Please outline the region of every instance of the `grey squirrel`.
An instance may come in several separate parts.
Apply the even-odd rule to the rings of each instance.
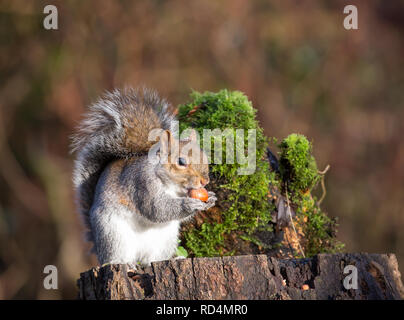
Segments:
[[[169,104],[154,91],[148,89],[138,90],[128,88],[108,93],[92,105],[73,136],[72,151],[78,153],[74,163],[73,178],[79,212],[83,215],[88,230],[88,240],[94,243],[94,249],[100,264],[113,263],[123,263],[148,265],[151,261],[165,260],[173,257],[177,249],[180,222],[190,218],[197,212],[211,208],[217,200],[213,192],[209,192],[209,198],[207,202],[188,197],[188,191],[201,188],[209,182],[209,171],[207,161],[196,161],[189,152],[197,148],[201,153],[201,158],[196,160],[206,160],[206,156],[197,143],[195,131],[191,132],[189,139],[179,140],[174,136],[174,125],[176,118],[170,110]],[[149,133],[158,128],[161,132],[160,141],[149,141]],[[148,156],[153,149],[155,153],[155,158]]]

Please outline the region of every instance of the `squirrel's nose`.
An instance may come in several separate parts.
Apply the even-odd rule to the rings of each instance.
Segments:
[[[206,186],[209,182],[209,177],[208,179],[202,178],[200,180],[200,185],[201,183],[202,187]]]

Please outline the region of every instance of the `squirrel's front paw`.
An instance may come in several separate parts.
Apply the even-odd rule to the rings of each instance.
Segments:
[[[206,207],[205,203],[198,199],[190,198],[185,198],[184,201],[184,205],[187,212],[191,212],[193,213],[196,211],[201,211],[206,210],[205,207]]]
[[[209,190],[208,195],[209,197],[207,202],[205,203],[207,207],[203,210],[206,210],[214,206],[217,199],[217,198],[214,192],[210,191]]]
[[[184,204],[188,212],[203,211],[208,209],[214,206],[217,199],[214,192],[208,192],[209,197],[206,203],[198,199],[192,198],[185,198],[184,200]]]

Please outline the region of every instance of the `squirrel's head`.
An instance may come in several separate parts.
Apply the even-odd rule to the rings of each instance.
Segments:
[[[188,138],[184,140],[178,140],[174,138],[171,132],[167,130],[162,133],[160,143],[160,154],[162,161],[163,166],[165,169],[168,180],[176,185],[179,192],[186,194],[191,189],[198,189],[203,187],[209,183],[209,174],[208,159],[205,153],[200,148],[197,139],[195,130],[192,129]]]

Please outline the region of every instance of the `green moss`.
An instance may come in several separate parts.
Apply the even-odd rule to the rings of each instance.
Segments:
[[[222,90],[216,93],[208,92],[203,93],[191,92],[191,102],[179,106],[180,132],[189,127],[195,128],[203,138],[203,129],[228,129],[220,141],[223,147],[222,164],[212,163],[210,169],[212,178],[209,187],[218,194],[218,205],[220,209],[219,221],[212,221],[208,219],[198,227],[187,229],[183,235],[185,248],[191,255],[200,256],[232,255],[238,251],[235,245],[244,242],[252,243],[258,246],[263,245],[254,235],[255,231],[270,230],[271,213],[276,210],[275,203],[268,201],[269,186],[279,190],[283,196],[287,195],[297,210],[297,222],[301,221],[301,227],[305,235],[304,248],[307,256],[321,252],[332,252],[340,249],[333,233],[337,224],[322,212],[310,192],[321,178],[314,158],[311,153],[312,145],[303,135],[291,134],[279,144],[279,172],[271,171],[266,156],[268,141],[255,118],[256,111],[243,93],[235,91]],[[244,129],[244,152],[248,146],[248,129],[256,129],[256,169],[251,175],[237,175],[239,169],[246,166],[235,163],[226,165],[226,137],[231,136],[236,137],[236,129]],[[202,147],[214,149],[215,140],[212,138],[207,144],[204,140]]]
[[[296,192],[309,190],[313,188],[315,184],[319,181],[320,177],[314,157],[311,155],[312,145],[303,135],[297,134],[291,134],[279,144],[280,153],[280,180],[287,184],[289,189]]]
[[[320,253],[333,253],[341,250],[343,246],[335,237],[337,226],[336,220],[331,219],[321,209],[316,198],[310,192],[316,188],[317,184],[322,177],[318,171],[316,162],[312,154],[312,146],[305,136],[298,134],[291,134],[278,145],[280,149],[279,156],[279,173],[278,178],[281,182],[283,195],[287,193],[288,198],[296,208],[297,218],[297,222],[304,235],[304,241],[303,245],[306,256],[310,256]]]
[[[237,236],[249,235],[259,228],[269,228],[268,224],[271,218],[270,212],[274,209],[267,199],[269,183],[274,179],[274,174],[270,172],[268,162],[264,159],[268,141],[264,135],[255,118],[256,111],[243,93],[237,91],[231,92],[223,90],[217,93],[207,92],[203,94],[196,92],[191,93],[192,102],[179,106],[180,131],[191,126],[197,129],[200,135],[203,136],[203,129],[231,129],[227,133],[235,135],[235,129],[256,129],[256,169],[254,173],[249,175],[237,175],[238,170],[246,165],[232,164],[226,164],[226,141],[225,136],[221,141],[223,145],[223,164],[211,164],[210,168],[213,179],[216,183],[215,188],[226,196],[220,199],[220,205],[225,208],[221,214],[221,223],[203,223],[200,229],[192,229],[185,234],[186,246],[197,256],[213,256],[233,253],[233,249],[226,246],[225,239],[230,233],[237,232]],[[244,147],[248,148],[248,135],[245,131],[244,140]],[[213,150],[214,141],[213,137],[210,142]],[[190,112],[196,106],[198,107],[195,113]]]
[[[344,244],[336,239],[337,221],[336,219],[332,219],[324,212],[321,209],[316,202],[316,198],[312,197],[310,193],[306,193],[297,198],[295,195],[294,202],[297,206],[297,223],[299,224],[304,235],[303,243],[305,255],[309,257],[319,253],[332,253],[339,252],[344,248]]]

